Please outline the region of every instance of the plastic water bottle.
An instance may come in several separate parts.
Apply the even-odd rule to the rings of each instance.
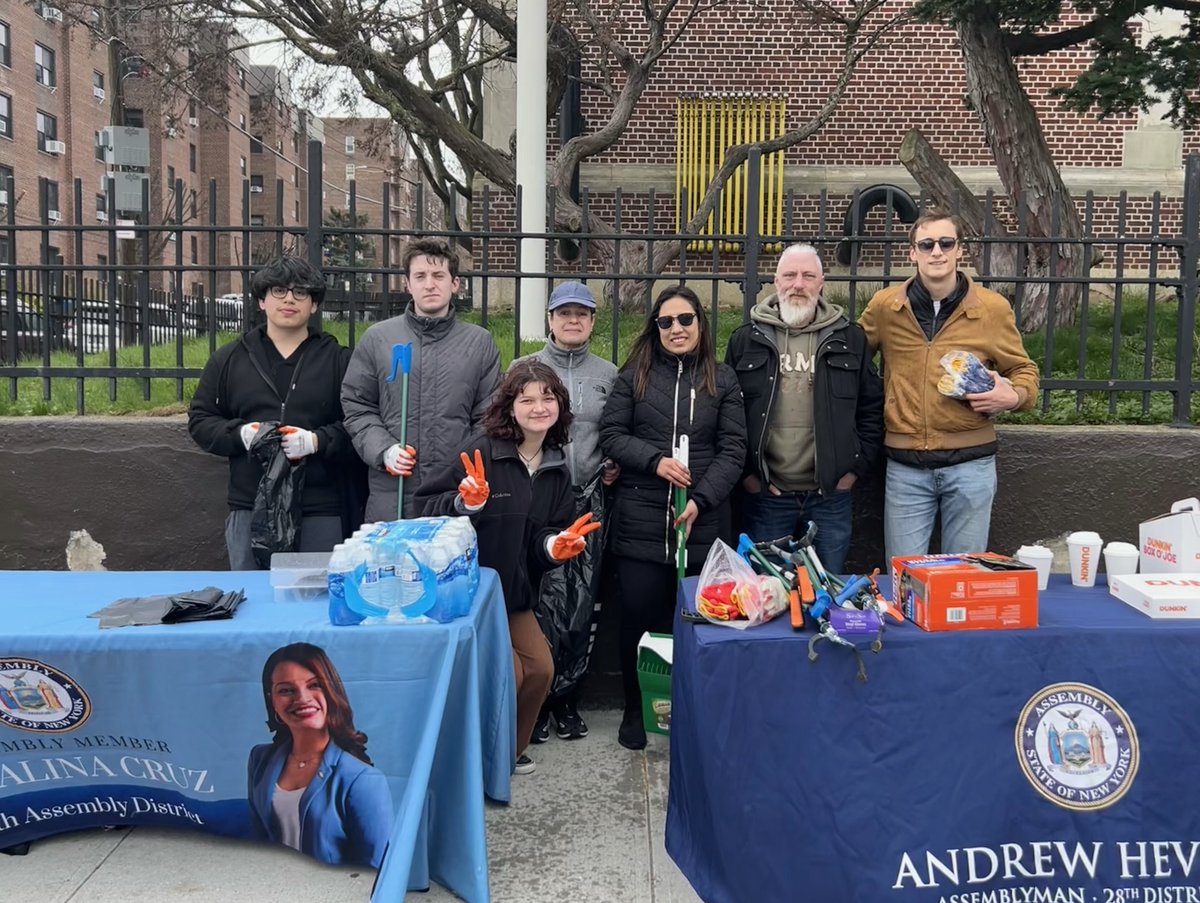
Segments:
[[[379,576],[378,585],[378,604],[394,614],[400,614],[400,584],[398,580],[398,560],[402,552],[402,544],[398,538],[389,533],[381,537],[376,544]]]
[[[335,625],[346,626],[360,623],[364,618],[350,609],[345,597],[345,581],[353,579],[352,573],[361,559],[361,553],[356,553],[355,543],[336,544],[332,552],[328,568],[329,608],[330,622]]]
[[[382,538],[372,534],[368,534],[363,541],[363,557],[366,567],[360,588],[362,598],[372,606],[381,606],[380,575],[381,557],[382,551],[380,547]]]

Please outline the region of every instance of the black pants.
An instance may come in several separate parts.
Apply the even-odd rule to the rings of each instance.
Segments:
[[[641,699],[636,666],[638,642],[644,632],[671,633],[677,594],[677,574],[676,565],[643,561],[612,554],[611,559],[614,565],[621,614],[618,638],[618,650],[626,709],[639,708]],[[689,561],[688,574],[699,573],[703,564],[701,560],[696,562]]]

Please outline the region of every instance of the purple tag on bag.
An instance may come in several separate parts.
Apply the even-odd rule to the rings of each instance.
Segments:
[[[834,606],[829,612],[829,619],[831,624],[838,633],[843,636],[852,635],[872,635],[877,634],[881,626],[878,614],[871,609],[861,610],[853,607],[847,608]]]

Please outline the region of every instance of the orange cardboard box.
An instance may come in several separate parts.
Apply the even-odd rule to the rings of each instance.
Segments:
[[[1036,568],[1004,556],[985,553],[977,555],[932,555],[892,558],[893,600],[901,606],[906,617],[927,631],[1031,628],[1038,626],[1038,593]]]

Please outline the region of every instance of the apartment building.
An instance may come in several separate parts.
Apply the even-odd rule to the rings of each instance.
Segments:
[[[57,227],[96,221],[97,191],[106,168],[96,149],[96,134],[111,122],[111,100],[109,96],[109,54],[107,46],[94,41],[87,26],[72,26],[58,9],[40,1],[31,5],[11,2],[0,8],[0,217],[20,225],[45,227],[44,231],[18,233],[13,248],[8,235],[0,235],[0,261],[30,264],[46,263],[102,265],[108,262],[109,245],[99,236],[85,236],[81,243]],[[74,186],[78,179],[82,197],[76,198]]]
[[[356,245],[357,262],[369,268],[399,269],[406,237],[393,234],[385,242],[380,230],[411,230],[418,220],[431,229],[441,229],[440,207],[432,218],[429,204],[425,217],[417,217],[417,186],[420,178],[411,144],[404,130],[389,119],[325,117],[322,122],[325,133],[323,187],[324,209],[322,214],[327,225],[335,222],[347,228],[355,222],[350,217],[352,181],[357,224],[362,231],[361,248]],[[382,286],[374,278],[370,286],[374,290],[391,292],[403,290],[399,276],[390,276]],[[387,202],[387,222],[384,208],[385,194]],[[434,196],[426,189],[425,198]]]

